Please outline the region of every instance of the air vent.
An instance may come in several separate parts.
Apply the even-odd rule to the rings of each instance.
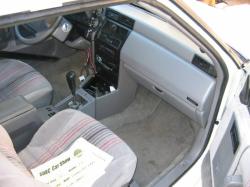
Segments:
[[[194,65],[201,70],[206,73],[213,77],[216,77],[216,71],[213,65],[209,63],[202,58],[197,55],[194,55],[194,57],[192,61],[193,66]]]
[[[119,24],[120,23],[126,26],[131,29],[133,29],[134,24],[134,20],[131,19],[125,16],[123,16],[121,15],[119,20]]]
[[[106,13],[107,18],[108,18],[121,24],[122,25],[123,25],[129,28],[129,29],[133,29],[135,21],[132,19],[113,10],[109,9],[108,9]]]
[[[119,21],[119,14],[113,11],[109,10],[108,9],[106,16],[110,19],[111,19],[115,21]]]

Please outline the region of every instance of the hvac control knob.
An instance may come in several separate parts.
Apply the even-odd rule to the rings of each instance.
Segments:
[[[112,23],[111,28],[112,32],[117,32],[118,29],[117,25],[113,24]]]
[[[98,63],[102,63],[103,62],[102,58],[98,55],[97,54],[96,59]]]

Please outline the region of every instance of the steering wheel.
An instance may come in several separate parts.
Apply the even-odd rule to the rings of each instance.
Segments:
[[[52,24],[47,20],[44,20],[30,23],[22,25],[19,25],[15,26],[15,33],[18,39],[25,44],[31,45],[36,44],[45,40],[54,32],[59,25],[62,19],[62,16],[58,16]],[[22,27],[27,31],[28,31],[31,36],[32,34],[32,37],[28,36],[24,36],[22,31],[21,28]]]

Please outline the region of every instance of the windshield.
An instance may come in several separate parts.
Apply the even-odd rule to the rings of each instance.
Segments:
[[[83,11],[93,9],[100,7],[105,7],[110,6],[127,3],[131,3],[136,0],[44,0],[40,1],[28,0],[9,0],[1,3],[0,10],[0,28],[9,27],[13,26],[17,24],[21,24],[33,21],[40,20],[50,17],[60,16],[61,15],[66,15],[75,12]]]
[[[214,32],[218,36],[245,62],[250,58],[250,44],[249,46],[250,40],[250,25],[248,24],[250,15],[250,5],[246,4],[234,6],[218,7],[212,7],[200,2],[198,2],[195,0],[183,0],[201,19],[206,22],[206,23]]]
[[[0,9],[0,16],[3,16],[17,13],[30,11],[29,12],[41,10],[58,7],[60,7],[64,5],[62,4],[70,0],[44,0],[40,1],[22,0],[23,1],[17,0],[9,0],[4,2],[4,6],[3,4],[1,4]],[[16,6],[13,6],[14,5]]]

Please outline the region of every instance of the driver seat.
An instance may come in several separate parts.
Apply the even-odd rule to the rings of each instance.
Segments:
[[[42,75],[29,65],[23,62],[17,60],[11,59],[4,59],[0,61],[0,102],[13,98],[17,96],[23,96],[27,101],[33,105],[38,108],[46,106],[50,104],[52,99],[52,87],[50,84]]]

